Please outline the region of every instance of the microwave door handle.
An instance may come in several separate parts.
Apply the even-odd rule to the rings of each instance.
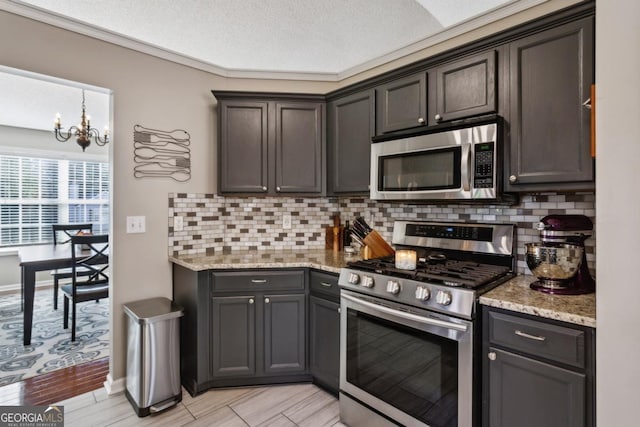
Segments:
[[[465,191],[470,191],[471,183],[471,163],[470,159],[471,153],[471,143],[467,143],[462,145],[462,156],[461,179],[464,192]]]

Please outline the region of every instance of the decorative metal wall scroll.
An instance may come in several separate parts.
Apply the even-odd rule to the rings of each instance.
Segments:
[[[190,134],[184,130],[178,130],[166,131],[148,128],[138,125],[134,125],[134,160],[136,164],[134,168],[134,177],[138,178],[155,177],[168,177],[180,182],[188,181],[191,176],[190,165]]]

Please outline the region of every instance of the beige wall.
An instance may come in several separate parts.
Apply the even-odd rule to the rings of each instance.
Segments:
[[[214,89],[237,89],[326,93],[336,86],[330,83],[242,80],[227,79],[143,54],[5,12],[0,11],[0,61],[2,65],[102,87],[112,90],[113,141],[109,145],[112,173],[112,299],[112,344],[110,370],[113,380],[125,375],[126,330],[122,304],[139,299],[159,296],[172,297],[171,267],[167,259],[167,232],[168,192],[213,193],[216,188],[215,168],[216,132],[215,100],[210,91]],[[133,179],[133,128],[136,124],[159,129],[185,129],[191,134],[192,166],[192,179],[185,184],[166,179]],[[126,215],[146,215],[146,234],[125,234]]]
[[[637,426],[640,376],[640,280],[635,269],[640,251],[640,180],[638,165],[640,158],[640,82],[637,75],[640,65],[640,27],[637,22],[640,17],[640,3],[636,0],[597,0],[596,33],[596,108],[597,174],[596,186],[598,196],[596,202],[598,240],[596,244],[598,257],[597,324],[597,420],[599,426]]]

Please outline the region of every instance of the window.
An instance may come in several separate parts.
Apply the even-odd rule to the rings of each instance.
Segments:
[[[52,242],[51,223],[93,223],[94,233],[107,233],[109,226],[109,186],[108,163],[2,155],[0,155],[0,246],[41,243]]]

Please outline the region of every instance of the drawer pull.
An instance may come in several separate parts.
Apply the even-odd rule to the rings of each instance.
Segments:
[[[519,330],[515,330],[515,334],[521,337],[541,342],[546,340],[546,337],[533,335],[523,332]]]
[[[267,283],[267,280],[265,279],[251,279],[251,282],[257,284],[262,284]]]
[[[322,282],[320,282],[320,286],[321,285],[324,287],[330,288],[334,285],[328,283]]]
[[[494,352],[489,352],[488,355],[488,359],[492,361],[495,361],[497,357],[496,353]]]
[[[254,300],[255,299],[251,298],[248,300],[249,304],[253,304],[254,302]]]

